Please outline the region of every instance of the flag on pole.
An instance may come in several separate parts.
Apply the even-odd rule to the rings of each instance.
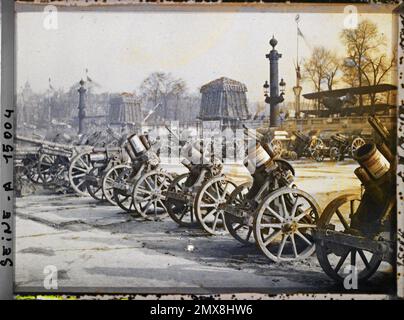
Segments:
[[[298,13],[295,18],[295,22],[298,23],[300,20],[300,16]]]
[[[49,86],[50,90],[54,90],[53,86],[51,84],[51,79],[49,76]]]
[[[305,38],[302,32],[298,26],[297,28],[297,32],[298,36],[302,36],[300,37]]]

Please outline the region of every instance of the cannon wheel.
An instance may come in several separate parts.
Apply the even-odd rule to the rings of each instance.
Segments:
[[[60,176],[63,175],[63,171],[65,171],[65,168],[61,160],[62,160],[59,156],[44,154],[42,154],[39,158],[37,170],[38,170],[38,179],[42,181],[44,185],[52,184],[57,181]]]
[[[243,244],[251,244],[256,243],[253,234],[253,226],[245,224],[244,218],[240,218],[226,212],[225,215],[225,223],[228,230],[231,235],[237,240]],[[240,185],[231,193],[226,205],[232,204],[233,206],[242,205],[245,198],[247,194],[251,187],[251,183],[247,182]]]
[[[173,179],[171,175],[161,170],[154,170],[144,174],[135,183],[133,190],[133,201],[136,211],[143,217],[148,220],[160,220],[168,215],[165,203],[166,198],[165,193],[172,182]]]
[[[360,137],[356,137],[352,142],[351,144],[350,151],[351,157],[353,158],[356,151],[358,149],[363,145],[366,144],[366,143],[364,139]]]
[[[198,221],[204,230],[213,235],[222,235],[228,232],[225,222],[224,207],[231,194],[236,187],[235,184],[224,176],[219,176],[209,180],[202,185],[195,198],[194,203],[194,211]]]
[[[116,180],[120,175],[128,166],[123,164],[121,165],[117,165],[110,168],[104,176],[102,180],[102,190],[106,200],[111,204],[113,205],[117,205],[114,198],[113,189],[113,185]]]
[[[191,227],[200,226],[194,214],[192,205],[190,206],[179,200],[168,198],[165,203],[167,208],[168,215],[179,225],[187,227]],[[168,191],[172,192],[181,193],[183,192],[184,184],[190,173],[186,173],[176,177],[169,186]]]
[[[28,179],[33,182],[39,184],[43,184],[43,182],[39,174],[38,173],[38,162],[39,160],[38,155],[34,155],[28,157],[23,160],[23,164],[25,168],[24,172]]]
[[[117,189],[113,187],[113,198],[115,202],[120,208],[129,213],[133,215],[136,215],[136,211],[134,205],[131,191],[129,194],[124,194]],[[132,167],[128,165],[122,165],[124,168],[119,175],[116,180],[119,181],[132,184],[128,179],[132,174]]]
[[[254,220],[254,236],[257,243],[262,252],[271,260],[275,262],[299,260],[307,258],[315,252],[315,245],[313,237],[313,231],[316,227],[316,222],[320,212],[320,208],[314,199],[307,193],[299,189],[283,187],[271,193],[261,202]]]
[[[371,277],[377,270],[382,260],[380,257],[370,252],[356,248],[333,245],[326,241],[317,241],[316,248],[317,257],[322,268],[327,275],[337,282],[342,283],[347,275],[345,271],[346,266],[355,266],[357,273],[357,277],[358,281],[365,281]],[[329,203],[325,209],[318,222],[318,229],[330,229],[343,232],[350,228],[350,218],[356,211],[360,201],[358,195],[346,194],[338,197]]]
[[[98,175],[101,173],[99,173],[101,169],[97,168],[92,168],[88,174],[89,175],[95,177],[97,181],[94,183],[88,182],[86,183],[87,187],[87,190],[91,197],[99,201],[104,201],[106,200],[102,190],[102,178]]]
[[[323,151],[322,151],[325,146],[325,145],[321,138],[315,137],[311,140],[309,147],[310,154],[312,158],[318,162],[322,162],[324,160],[324,156]]]
[[[70,165],[68,175],[70,184],[75,192],[81,195],[88,195],[87,190],[86,179],[86,175],[89,174],[92,168],[89,157],[90,152],[82,152],[73,158]]]

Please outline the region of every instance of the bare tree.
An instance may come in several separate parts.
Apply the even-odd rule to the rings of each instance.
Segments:
[[[186,89],[186,83],[181,79],[176,79],[169,73],[158,72],[154,72],[147,77],[142,83],[140,87],[141,96],[147,101],[151,101],[155,105],[160,102],[162,105],[162,113],[160,112],[158,113],[162,114],[163,118],[167,119],[170,113],[179,114],[177,109],[180,97],[184,93]],[[176,99],[177,107],[174,107],[174,112],[171,112],[172,106],[169,102],[172,98]]]
[[[340,37],[346,47],[346,51],[348,56],[344,68],[344,81],[353,86],[374,85],[380,84],[387,76],[395,64],[395,57],[389,60],[385,54],[380,52],[386,48],[386,38],[378,32],[377,25],[369,20],[364,20],[358,24],[357,29],[344,29],[341,33]],[[376,94],[368,94],[372,105],[376,103]],[[360,94],[359,99],[360,106],[363,106],[363,98]]]
[[[310,81],[313,84],[315,91],[320,92],[322,88],[322,83],[326,82],[328,90],[332,90],[333,86],[337,83],[337,75],[340,65],[337,56],[331,51],[324,47],[321,46],[313,48],[311,56],[308,59],[304,61],[303,68],[303,79]],[[319,100],[318,102],[318,110],[319,108]]]

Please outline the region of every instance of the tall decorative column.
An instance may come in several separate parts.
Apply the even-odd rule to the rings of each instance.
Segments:
[[[270,105],[270,127],[276,127],[280,126],[281,122],[279,111],[280,107],[279,105],[284,99],[283,94],[279,95],[279,78],[278,61],[282,56],[275,48],[278,42],[273,36],[269,43],[272,47],[272,50],[266,56],[267,59],[269,59],[269,81],[270,95],[266,97],[265,102]]]
[[[85,94],[87,90],[84,88],[84,84],[85,82],[81,79],[80,83],[80,87],[78,90],[79,94],[78,119],[79,129],[78,134],[82,134],[84,130],[83,131],[84,120],[86,115],[85,110]]]

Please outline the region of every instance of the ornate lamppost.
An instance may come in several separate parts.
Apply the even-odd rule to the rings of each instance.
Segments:
[[[270,90],[269,97],[267,93],[265,95],[265,102],[270,105],[270,127],[276,127],[280,126],[281,122],[280,115],[280,108],[279,104],[284,101],[284,91],[279,95],[279,85],[278,81],[279,77],[278,65],[278,61],[282,56],[275,48],[278,42],[273,36],[269,43],[272,47],[272,49],[266,56],[267,59],[269,59],[269,88]],[[268,88],[268,82],[266,81],[264,85],[264,89],[267,90]]]
[[[79,95],[79,103],[78,108],[79,112],[78,113],[78,119],[79,129],[78,134],[82,134],[84,127],[83,129],[84,120],[86,115],[85,110],[85,94],[87,90],[84,88],[84,84],[85,82],[81,79],[79,83],[80,84],[80,88],[78,89]]]

